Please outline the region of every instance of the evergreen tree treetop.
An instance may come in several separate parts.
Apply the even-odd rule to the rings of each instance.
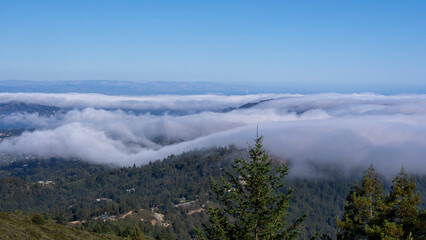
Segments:
[[[382,193],[382,187],[374,168],[371,164],[367,171],[364,174],[360,186],[356,181],[350,193],[349,193],[344,207],[345,213],[342,220],[337,219],[337,226],[342,230],[338,235],[338,239],[364,239],[367,235],[365,226],[373,219],[380,215],[383,208]]]
[[[364,175],[360,186],[356,183],[347,198],[345,205],[345,213],[342,220],[337,219],[337,225],[341,231],[337,234],[338,239],[363,239],[410,240],[425,239],[425,233],[426,225],[421,211],[419,212],[418,206],[420,202],[420,196],[415,193],[415,179],[410,180],[403,167],[397,176],[393,180],[390,193],[384,197],[382,194],[382,188],[377,176],[374,172],[374,168],[371,166]]]
[[[205,231],[203,232],[197,230],[199,239],[243,239],[247,240],[254,239],[295,239],[299,232],[297,228],[304,220],[305,216],[300,217],[293,224],[287,225],[286,218],[288,214],[289,200],[293,191],[291,187],[286,194],[279,191],[285,186],[284,178],[288,173],[288,165],[281,165],[276,168],[272,168],[272,161],[262,146],[263,136],[257,136],[254,146],[249,146],[250,161],[247,161],[241,158],[236,158],[232,166],[234,173],[227,171],[228,180],[221,178],[221,184],[212,181],[214,191],[217,195],[221,207],[215,208],[209,208],[210,224],[203,226]]]
[[[403,167],[402,166],[400,173],[393,179],[393,183],[391,188],[390,193],[386,200],[386,205],[388,206],[387,213],[385,217],[390,220],[396,224],[401,225],[404,233],[404,236],[407,237],[411,234],[416,232],[415,226],[416,221],[418,217],[418,206],[420,203],[420,195],[415,193],[416,183],[415,177],[411,180]],[[426,226],[422,227],[426,228]]]

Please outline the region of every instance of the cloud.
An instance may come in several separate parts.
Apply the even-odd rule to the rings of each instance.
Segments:
[[[54,106],[64,108],[84,108],[88,107],[97,108],[117,109],[140,110],[169,110],[189,112],[208,110],[218,110],[229,107],[237,107],[246,103],[256,101],[263,99],[273,98],[281,95],[272,94],[250,95],[235,95],[231,96],[207,94],[208,95],[168,95],[146,96],[113,96],[98,94],[81,94],[77,93],[59,94],[31,93],[0,93],[0,103],[6,103],[15,101],[19,102]]]
[[[394,175],[402,165],[411,173],[423,175],[426,170],[426,95],[400,95],[386,96],[367,93],[363,94],[268,95],[228,96],[211,95],[179,96],[122,97],[93,94],[0,94],[0,102],[19,101],[49,105],[72,109],[64,113],[58,113],[50,116],[24,113],[11,114],[0,119],[4,123],[19,123],[37,130],[30,132],[26,132],[19,137],[9,138],[0,143],[0,151],[4,152],[72,157],[76,157],[92,162],[122,165],[142,164],[193,149],[234,144],[243,147],[254,138],[257,125],[261,134],[265,136],[265,147],[274,156],[292,163],[292,172],[297,175],[306,176],[314,175],[316,170],[315,166],[330,166],[348,171],[359,168],[365,169],[372,162],[378,171],[388,176]],[[185,115],[151,115],[149,111],[162,109],[186,111]],[[229,107],[236,108],[247,103],[267,100],[249,107],[226,112],[212,111]],[[132,109],[147,110],[142,114],[133,113],[119,109],[128,109],[131,105]]]

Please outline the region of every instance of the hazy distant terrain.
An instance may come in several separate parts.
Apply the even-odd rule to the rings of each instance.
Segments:
[[[187,95],[204,94],[243,95],[250,94],[273,93],[302,93],[307,94],[329,92],[349,93],[358,92],[369,92],[373,90],[368,85],[350,84],[344,86],[332,84],[313,84],[308,87],[302,86],[296,83],[284,84],[278,82],[274,83],[266,83],[259,81],[248,83],[230,83],[203,81],[157,81],[143,82],[108,80],[82,80],[56,81],[12,80],[0,80],[0,92],[23,93],[31,93],[35,92],[42,93],[94,93],[110,95],[132,95],[136,96],[145,95],[170,94]],[[383,94],[420,93],[426,93],[426,88],[424,85],[417,86],[405,85],[401,85],[391,87],[387,84],[379,84],[374,88],[374,92]]]
[[[128,81],[111,81],[113,80],[99,81],[84,80],[76,81],[38,81],[16,80],[9,80],[5,81],[0,81],[0,92],[26,92],[55,93],[98,93],[112,95],[143,95],[166,94],[202,94],[211,93],[234,94],[258,93],[263,91],[270,92],[276,92],[273,87],[246,86],[208,82],[183,82],[161,81],[141,83]]]

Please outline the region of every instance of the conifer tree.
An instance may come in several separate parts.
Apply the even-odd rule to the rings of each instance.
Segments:
[[[293,224],[287,225],[286,218],[288,214],[289,199],[293,190],[291,189],[285,194],[279,191],[285,186],[284,178],[288,173],[288,165],[281,165],[273,170],[272,165],[272,161],[262,147],[262,143],[263,137],[256,137],[254,146],[249,148],[250,162],[240,158],[236,158],[232,166],[235,174],[227,171],[228,181],[223,178],[220,185],[212,180],[214,191],[217,195],[220,207],[216,208],[209,208],[209,224],[203,224],[204,232],[196,230],[199,239],[205,239],[236,240],[240,239],[249,240],[295,239],[299,235],[298,227],[306,216],[299,217]]]
[[[387,210],[386,219],[395,223],[401,226],[403,230],[405,239],[407,237],[415,231],[415,223],[418,216],[418,206],[420,203],[420,196],[415,193],[416,184],[414,178],[410,180],[409,176],[405,172],[404,168],[401,168],[400,173],[394,178],[390,193],[386,200]]]
[[[348,196],[345,206],[345,214],[343,220],[337,220],[337,225],[342,230],[338,234],[338,239],[378,239],[393,240],[408,239],[412,240],[425,239],[425,234],[426,224],[421,211],[419,214],[418,207],[420,200],[420,196],[415,193],[415,179],[410,180],[403,167],[398,175],[394,178],[390,193],[386,197],[382,198],[382,192],[380,183],[377,179],[377,174],[374,173],[374,169],[372,165],[364,175],[361,186],[355,185]]]
[[[417,208],[420,202],[420,196],[415,193],[415,179],[410,179],[408,175],[404,172],[406,171],[402,167],[400,173],[393,179],[393,183],[391,187],[390,194],[386,196],[383,210],[378,218],[371,222],[367,228],[367,233],[371,236],[376,236],[382,239],[423,239],[419,233],[417,227],[419,213]]]
[[[338,239],[366,239],[368,234],[365,228],[369,229],[368,225],[373,220],[379,216],[384,207],[382,199],[382,187],[374,168],[371,164],[367,171],[365,172],[360,187],[356,181],[347,198],[344,209],[345,211],[343,219],[337,219],[337,225],[341,231],[337,234]]]

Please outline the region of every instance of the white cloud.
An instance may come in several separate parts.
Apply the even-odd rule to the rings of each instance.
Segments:
[[[232,144],[243,146],[255,136],[256,126],[265,137],[265,146],[271,154],[280,158],[292,161],[292,171],[299,175],[313,175],[312,163],[334,166],[349,171],[355,168],[365,168],[371,163],[375,164],[378,171],[388,175],[394,175],[402,165],[410,172],[424,175],[426,167],[426,95],[385,96],[368,94],[271,95],[227,96],[210,95],[182,96],[119,97],[93,94],[0,94],[0,102],[20,101],[71,108],[79,107],[68,112],[49,116],[20,113],[7,116],[0,120],[4,122],[16,122],[38,129],[33,132],[27,132],[17,138],[10,138],[0,143],[0,151],[41,155],[54,154],[64,156],[75,156],[93,162],[124,165],[141,164],[192,149],[198,148]],[[167,115],[133,114],[119,110],[108,111],[97,108],[129,109],[131,105],[132,109],[147,110],[184,110],[188,112],[194,111],[198,113],[179,116]],[[228,112],[215,112],[211,111],[272,98],[275,100],[266,101],[246,109],[240,109]],[[154,138],[161,136],[178,143],[165,146],[155,143]]]
[[[81,94],[77,93],[59,94],[31,93],[0,93],[0,103],[5,103],[14,101],[37,104],[55,106],[63,108],[84,108],[88,107],[99,108],[117,108],[135,110],[154,110],[159,109],[163,110],[188,111],[213,110],[219,110],[228,107],[236,107],[249,102],[276,97],[281,95],[272,94],[252,95],[236,95],[232,96],[216,95],[211,94],[207,95],[168,95],[146,96],[111,96],[99,94]]]

